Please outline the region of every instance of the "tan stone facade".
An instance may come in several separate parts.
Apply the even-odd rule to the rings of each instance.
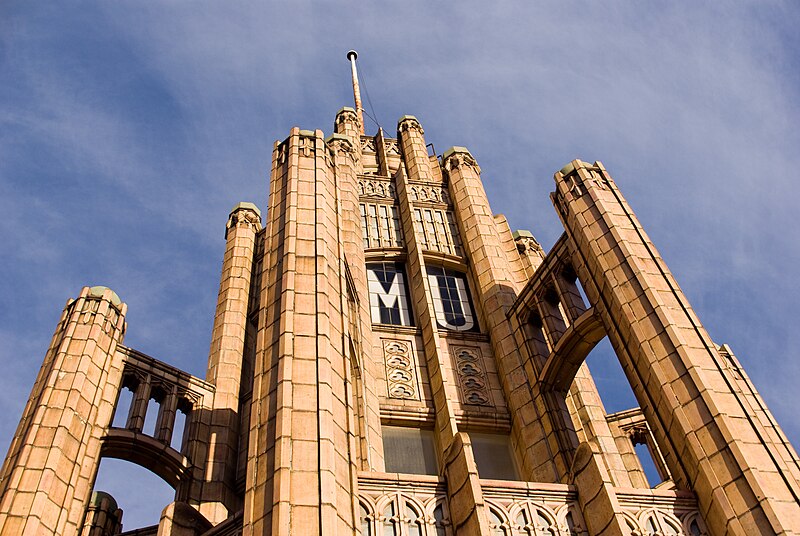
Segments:
[[[155,473],[175,488],[175,501],[164,508],[159,525],[135,531],[139,535],[295,535],[426,536],[800,534],[800,461],[731,351],[712,341],[604,166],[574,160],[556,174],[552,200],[565,232],[548,253],[527,230],[512,232],[506,219],[491,212],[477,163],[468,150],[455,146],[440,156],[430,154],[419,120],[405,115],[398,123],[397,138],[364,135],[357,111],[345,107],[336,115],[333,134],[295,129],[274,147],[267,213],[263,219],[256,205],[241,202],[230,214],[206,379],[198,378],[123,345],[126,307],[110,289],[87,286],[65,309],[0,474],[0,534],[115,535],[128,528],[113,498],[91,488],[102,457],[124,458]],[[607,415],[585,362],[586,355],[607,335],[641,407]],[[652,489],[648,483],[634,445],[646,445],[664,482]],[[153,400],[159,405],[154,432],[142,429]],[[179,414],[186,420],[182,438],[173,437]]]

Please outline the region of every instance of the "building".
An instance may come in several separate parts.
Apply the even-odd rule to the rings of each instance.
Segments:
[[[112,535],[120,532],[121,513],[112,496],[91,490],[101,457],[123,458],[151,470],[175,488],[175,501],[164,509],[159,526],[133,531],[138,535],[395,535],[607,535],[800,534],[800,461],[729,348],[712,341],[603,164],[574,160],[554,175],[553,203],[565,233],[546,254],[528,231],[512,232],[504,218],[493,215],[481,183],[479,167],[467,148],[453,147],[440,156],[430,153],[419,120],[409,115],[398,120],[397,138],[364,135],[355,64],[351,53],[356,106],[336,113],[333,134],[296,129],[274,147],[267,217],[250,202],[235,206],[226,225],[226,246],[206,379],[197,378],[124,345],[126,304],[108,287],[88,287],[67,303],[0,474],[0,534]],[[584,361],[593,347],[607,335],[642,407],[607,415]],[[646,445],[664,482],[651,489],[633,446]],[[158,412],[152,430],[143,427],[148,413]],[[111,426],[115,416],[127,415],[120,427]]]

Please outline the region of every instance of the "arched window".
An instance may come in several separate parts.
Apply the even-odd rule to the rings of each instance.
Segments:
[[[423,536],[423,526],[424,520],[417,511],[416,508],[409,503],[405,503],[405,515],[401,522],[407,527],[407,536]]]
[[[490,528],[492,536],[509,536],[508,525],[504,522],[502,517],[499,512],[494,509],[489,507]]]
[[[448,534],[447,526],[449,525],[449,521],[446,516],[444,509],[443,503],[440,502],[433,510],[433,519],[435,534],[437,536],[447,536]]]
[[[644,522],[644,534],[647,536],[679,536],[683,533],[677,520],[661,512],[653,510],[646,518]]]
[[[397,514],[397,508],[395,502],[391,501],[384,509],[383,514],[383,536],[400,536],[400,532],[399,528],[400,520]]]
[[[368,509],[363,503],[359,502],[360,512],[361,536],[373,536],[372,525],[372,517]]]
[[[529,536],[533,535],[533,528],[530,524],[528,513],[525,509],[521,509],[517,515],[515,521],[515,534],[523,536]]]
[[[449,536],[449,521],[443,501],[436,505],[432,512],[428,510],[427,516],[424,507],[412,498],[399,494],[392,494],[389,502],[384,504],[380,516],[370,515],[370,508],[361,501],[361,526],[362,536]]]
[[[536,509],[535,514],[536,534],[551,536],[554,534],[557,534],[557,529],[554,523],[549,516],[547,516],[543,511]]]
[[[572,513],[567,513],[565,520],[567,531],[568,536],[578,536],[579,532],[578,528],[575,523]]]

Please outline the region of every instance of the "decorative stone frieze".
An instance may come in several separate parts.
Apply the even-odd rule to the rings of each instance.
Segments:
[[[453,347],[456,363],[456,369],[458,377],[460,393],[465,404],[473,405],[492,406],[487,377],[485,373],[483,359],[479,348],[475,347]]]
[[[579,160],[574,160],[559,171],[562,174],[569,186],[569,190],[575,195],[579,197],[587,192],[587,187],[593,185],[602,190],[609,190],[609,185],[608,180],[602,175],[603,168],[597,163],[593,165],[587,163]]]
[[[374,143],[374,138],[370,137],[362,137],[361,139],[362,151],[367,152],[372,152],[372,153],[376,152],[375,141]]]
[[[404,534],[453,534],[444,485],[437,477],[417,475],[413,480],[403,480],[392,478],[394,475],[375,473],[359,473],[359,507],[361,522],[362,535],[391,534],[399,535]]]
[[[341,134],[333,134],[326,139],[325,142],[334,157],[340,157],[349,158],[355,160],[356,156],[355,150],[349,138]]]
[[[504,485],[484,485],[484,495],[488,508],[490,526],[498,534],[544,534],[572,536],[588,536],[588,532],[573,489],[566,485],[554,484],[544,485],[532,483],[509,482]]]
[[[544,258],[545,254],[541,245],[529,231],[520,230],[515,232],[513,236],[519,252],[525,254],[533,254]]]
[[[631,533],[646,536],[662,535],[667,536],[704,536],[709,534],[706,526],[697,509],[696,500],[691,492],[664,490],[619,490],[616,492],[625,522]]]
[[[305,157],[311,157],[314,153],[316,137],[315,133],[312,131],[304,130],[300,130],[299,133],[300,142],[299,143],[300,153]]]
[[[358,182],[360,196],[377,198],[396,199],[397,197],[396,190],[394,185],[391,180],[371,179],[361,178]]]
[[[451,201],[447,188],[443,186],[420,183],[412,183],[409,189],[410,197],[413,202],[425,202],[429,203],[450,205]]]
[[[385,150],[387,155],[392,155],[399,156],[400,152],[397,139],[393,139],[385,139],[384,144],[385,142]]]
[[[290,143],[286,140],[279,144],[276,150],[276,160],[278,165],[282,165],[285,164],[288,156],[288,144]]]
[[[390,340],[384,340],[383,344],[387,383],[388,398],[419,400],[418,381],[417,381],[415,361],[413,354],[413,347],[410,341]]]
[[[358,121],[357,115],[354,109],[350,107],[343,107],[337,114],[335,120],[336,124],[343,124],[349,122],[354,122],[354,123]]]

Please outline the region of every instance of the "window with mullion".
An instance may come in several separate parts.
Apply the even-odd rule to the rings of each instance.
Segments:
[[[360,207],[362,219],[362,236],[365,249],[387,247],[402,247],[403,243],[402,231],[397,206],[371,203],[361,203]]]

